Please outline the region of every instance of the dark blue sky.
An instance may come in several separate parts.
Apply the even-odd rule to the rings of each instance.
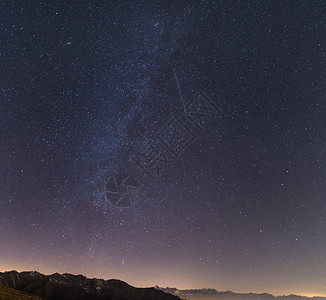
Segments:
[[[209,287],[224,290],[326,295],[325,152],[325,3],[321,1],[54,1],[48,2],[0,1],[0,269],[35,270],[47,273],[61,272],[80,273],[91,277],[118,278],[138,286],[175,286],[179,288]],[[112,204],[112,193],[107,194],[108,181],[119,174],[129,174],[134,183],[120,185],[116,192],[133,192],[132,204],[122,208]],[[134,162],[141,158],[147,172]],[[164,144],[164,136],[171,142],[170,147]],[[196,125],[196,114],[202,117]]]

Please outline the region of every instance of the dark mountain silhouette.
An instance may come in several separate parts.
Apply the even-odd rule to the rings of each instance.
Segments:
[[[23,272],[11,271],[9,272],[0,273],[0,285],[9,287],[18,290],[42,297],[49,300],[127,300],[180,300],[178,297],[153,288],[135,288],[122,281],[113,279],[109,280],[97,279],[90,279],[82,275],[62,274],[57,273],[50,275],[45,275],[35,271],[29,272]]]
[[[205,297],[216,300],[276,300],[326,300],[326,297],[307,297],[293,294],[285,296],[275,296],[271,294],[265,293],[257,294],[259,293],[235,293],[231,291],[218,291],[214,289],[194,289],[180,290],[176,288],[163,288],[156,286],[155,288],[157,289],[173,295],[177,295],[183,298],[192,299],[192,296],[203,296],[199,299],[205,299]]]

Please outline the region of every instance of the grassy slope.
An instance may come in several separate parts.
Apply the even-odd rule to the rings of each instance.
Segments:
[[[0,285],[0,300],[40,300],[44,298],[42,298],[37,296],[33,296],[17,290],[4,286]]]

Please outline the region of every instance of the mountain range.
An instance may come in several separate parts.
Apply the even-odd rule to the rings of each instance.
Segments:
[[[36,299],[59,300],[175,300],[186,299],[190,300],[194,299],[201,300],[326,300],[326,297],[307,297],[298,295],[276,296],[266,293],[237,293],[230,291],[218,291],[214,289],[194,289],[180,290],[176,288],[164,288],[157,286],[150,288],[136,288],[122,281],[114,279],[106,280],[93,278],[93,280],[82,275],[64,274],[55,273],[51,275],[45,275],[35,271],[24,272],[10,271],[8,272],[0,273],[0,300]]]
[[[0,273],[0,286],[12,288],[24,292],[26,296],[26,298],[15,298],[14,296],[7,298],[1,296],[0,299],[27,299],[26,293],[38,296],[48,300],[130,300],[180,300],[179,297],[154,288],[135,288],[125,282],[116,279],[106,280],[94,278],[90,279],[82,275],[62,274],[57,273],[50,275],[45,275],[35,271],[25,272],[10,271],[8,272]]]
[[[180,290],[176,288],[163,288],[156,286],[155,288],[170,294],[179,296],[179,297],[188,299],[189,300],[193,299],[228,300],[326,300],[326,297],[307,297],[293,294],[285,296],[275,296],[271,294],[265,293],[237,293],[230,291],[218,291],[214,289],[194,289]]]

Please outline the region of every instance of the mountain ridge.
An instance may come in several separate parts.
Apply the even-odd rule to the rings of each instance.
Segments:
[[[165,293],[166,292],[153,288],[136,288],[123,281],[116,279],[111,279],[107,280],[94,278],[90,279],[81,274],[77,275],[66,273],[62,274],[56,273],[50,275],[46,275],[35,271],[26,271],[22,272],[12,271],[0,272],[0,285],[5,286],[50,300],[130,300],[181,300],[178,296]]]

